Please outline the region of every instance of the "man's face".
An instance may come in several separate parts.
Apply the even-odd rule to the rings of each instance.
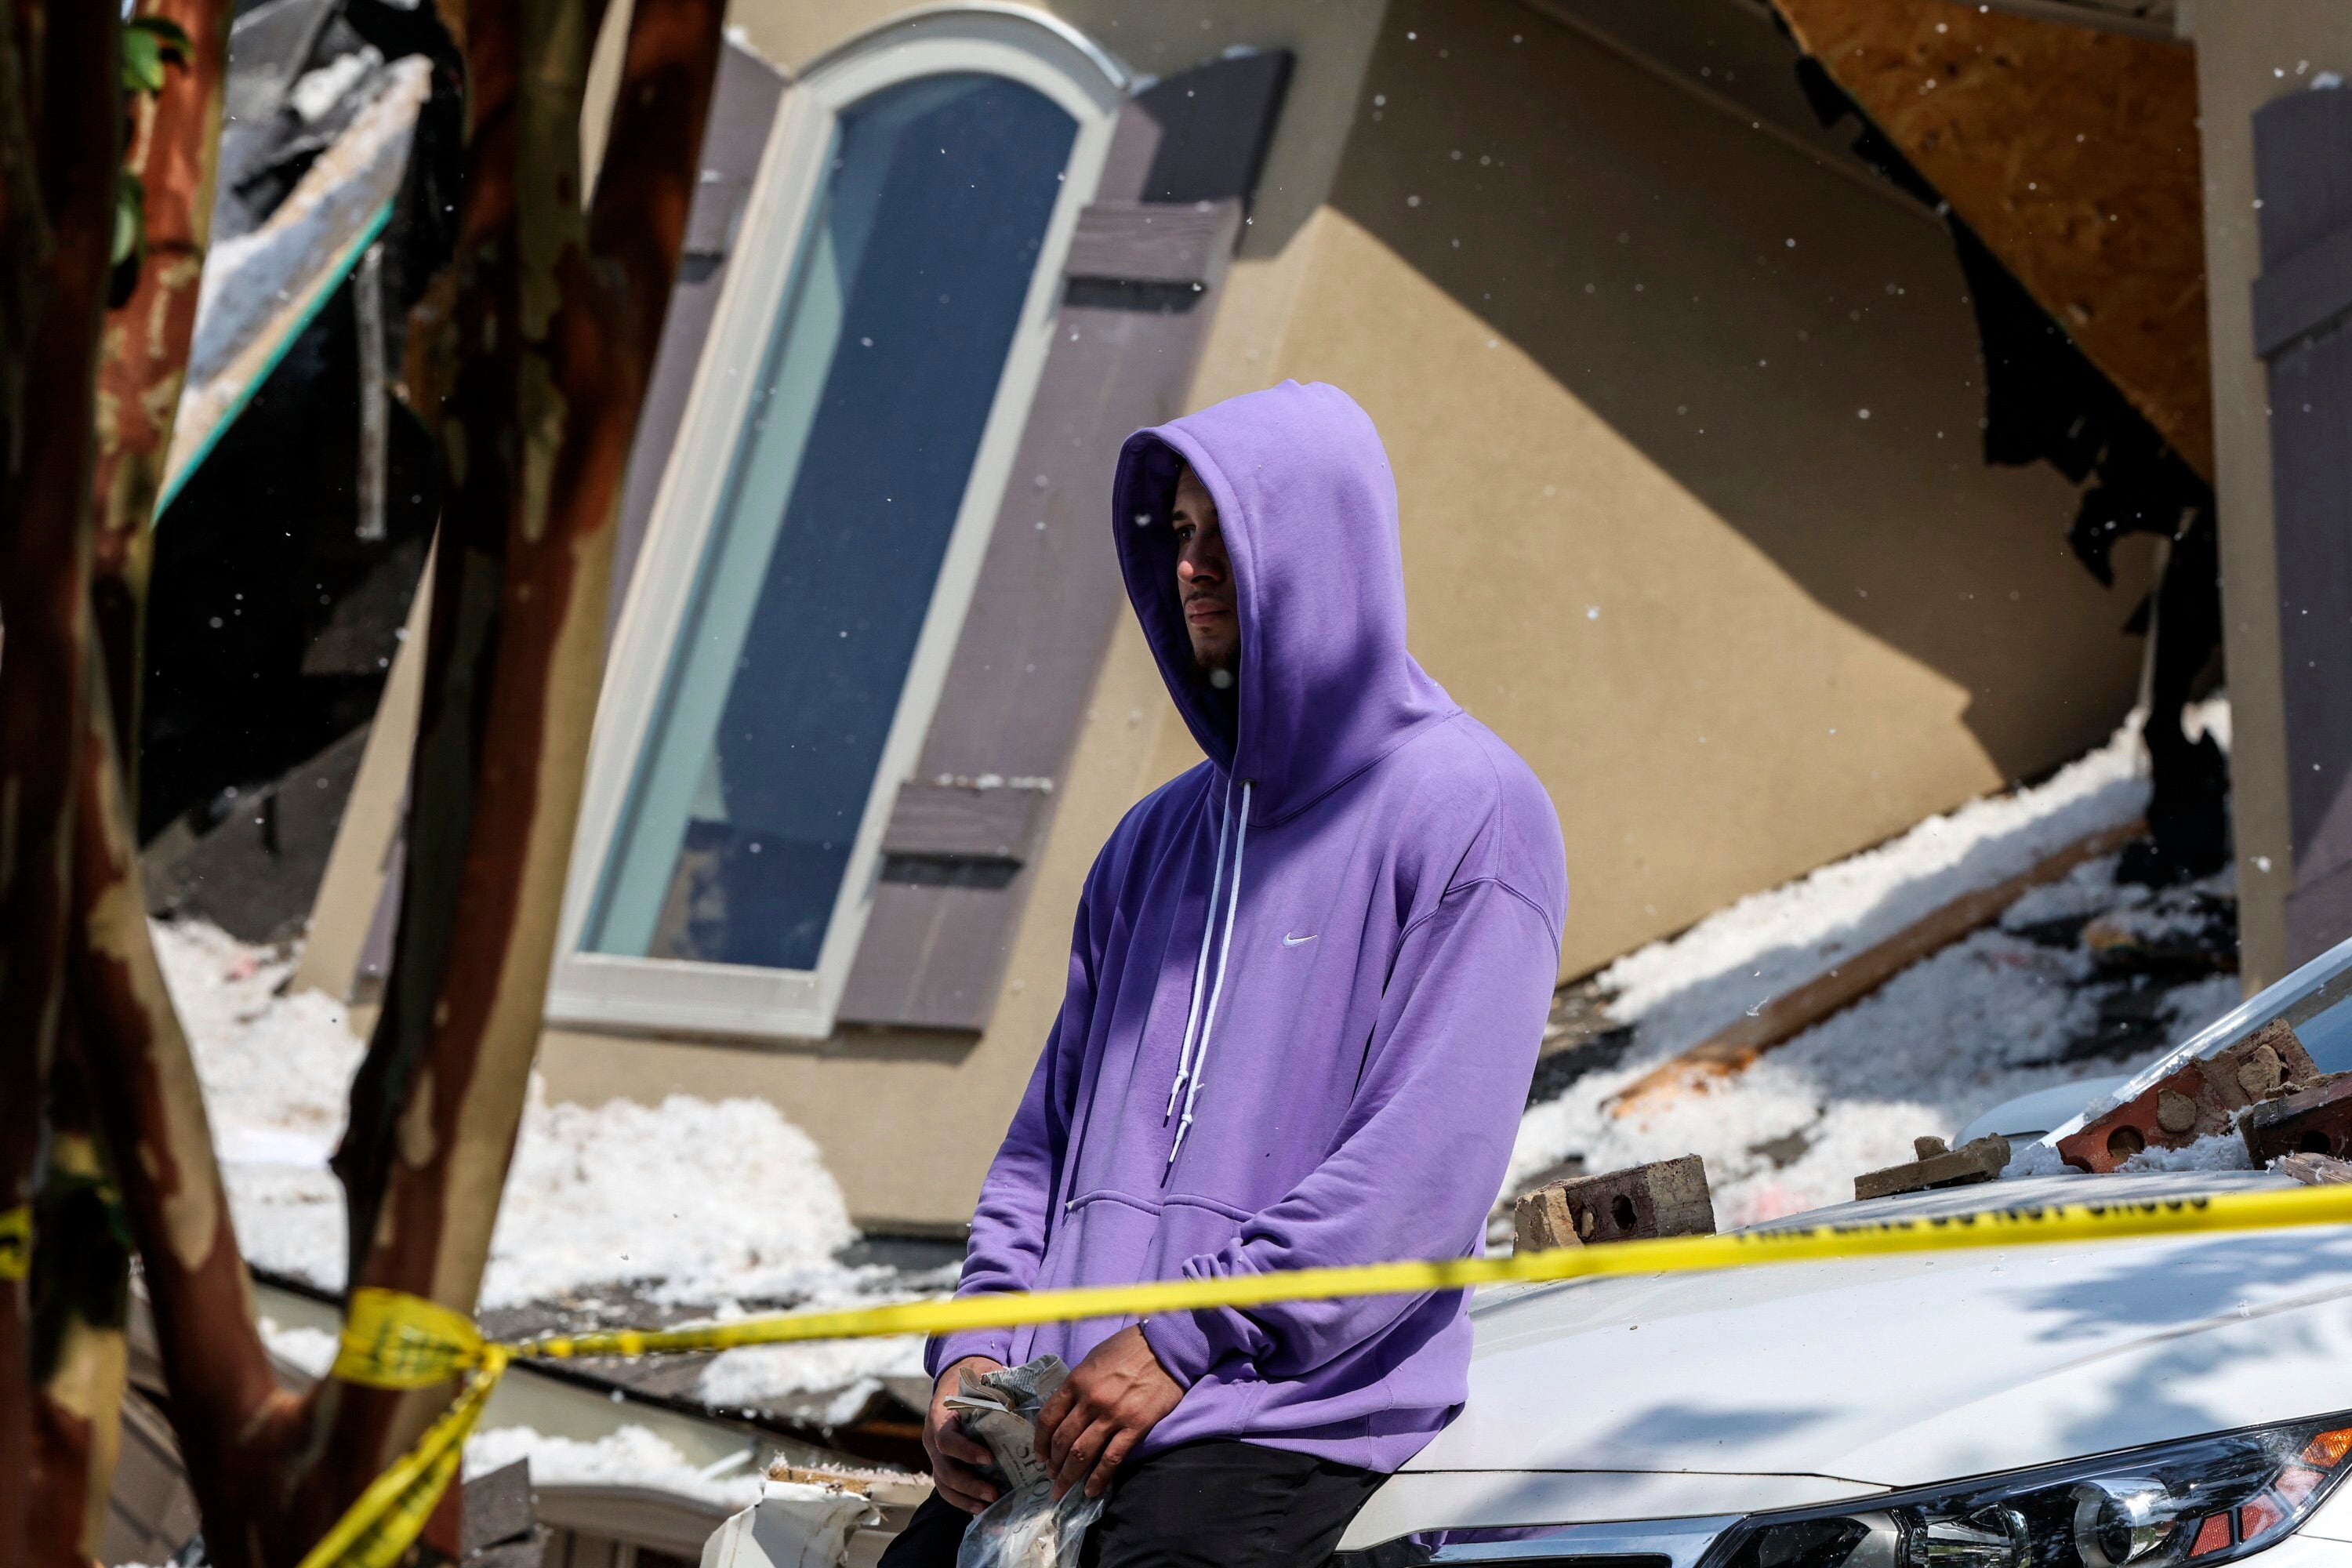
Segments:
[[[1223,542],[1216,506],[1205,486],[1187,465],[1181,473],[1171,519],[1177,545],[1177,585],[1194,661],[1204,671],[1232,673],[1239,646],[1238,616],[1230,560]]]

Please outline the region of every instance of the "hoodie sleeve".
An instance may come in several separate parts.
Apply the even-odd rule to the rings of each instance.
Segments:
[[[1074,933],[1065,1001],[1020,1104],[984,1181],[970,1231],[967,1253],[956,1295],[961,1296],[1024,1291],[1033,1288],[1044,1252],[1047,1217],[1070,1132],[1076,1085],[1093,998],[1087,898],[1082,896]],[[926,1369],[935,1380],[944,1368],[967,1356],[983,1355],[1003,1363],[1008,1359],[1013,1331],[999,1328],[965,1330],[932,1339],[926,1347]]]
[[[1557,921],[1507,884],[1488,879],[1456,887],[1404,934],[1351,1111],[1330,1154],[1276,1203],[1250,1218],[1230,1244],[1184,1263],[1185,1278],[1229,1277],[1313,1267],[1475,1254],[1507,1167],[1550,1003],[1558,955]],[[1163,1366],[1187,1389],[1219,1363],[1239,1359],[1266,1380],[1299,1378],[1380,1334],[1429,1297],[1369,1297],[1200,1310],[1150,1318],[1143,1331]]]

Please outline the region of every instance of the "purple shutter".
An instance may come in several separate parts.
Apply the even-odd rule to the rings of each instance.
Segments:
[[[2286,761],[2294,885],[2285,905],[2290,963],[2300,963],[2352,933],[2352,658],[2346,617],[2352,610],[2352,90],[2304,90],[2272,102],[2253,116],[2263,274],[2253,286],[2255,348],[2268,366]]]
[[[703,144],[699,182],[689,213],[679,268],[625,477],[615,541],[611,616],[616,618],[642,547],[659,485],[675,440],[727,273],[728,259],[786,82],[774,68],[730,42],[722,49]]]
[[[947,682],[912,778],[899,783],[872,908],[839,1011],[843,1021],[968,1031],[985,1026],[1086,704],[1125,598],[1108,535],[1107,508],[1117,452],[1128,433],[1179,415],[1286,83],[1291,57],[1275,52],[1231,55],[1153,84],[1124,109],[1094,202],[1082,213],[1067,262],[1057,331],[1016,457]]]

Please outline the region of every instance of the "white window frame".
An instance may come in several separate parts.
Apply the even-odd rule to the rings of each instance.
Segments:
[[[1054,335],[1066,253],[1080,209],[1092,197],[1129,81],[1118,64],[1062,21],[1019,6],[965,5],[913,13],[824,56],[786,89],[760,169],[614,637],[594,733],[547,1007],[550,1021],[581,1026],[782,1039],[827,1037],[874,899],[883,831],[899,783],[909,776],[932,719]],[[842,112],[872,94],[902,82],[952,71],[994,75],[1034,89],[1072,115],[1077,124],[1063,181],[988,416],[814,970],[802,971],[582,952],[580,938],[609,857],[720,511],[740,432],[796,264]]]

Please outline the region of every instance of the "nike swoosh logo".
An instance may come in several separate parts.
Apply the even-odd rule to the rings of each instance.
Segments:
[[[1316,940],[1318,933],[1313,933],[1304,936],[1296,936],[1286,933],[1284,939],[1285,946],[1296,946]]]

